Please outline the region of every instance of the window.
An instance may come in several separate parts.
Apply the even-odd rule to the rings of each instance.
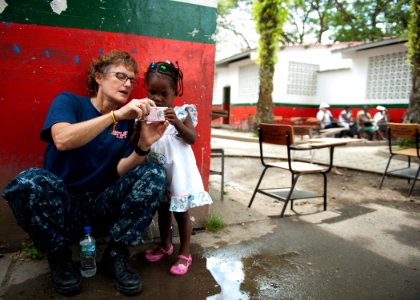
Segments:
[[[258,101],[259,85],[259,74],[258,70],[259,70],[257,65],[250,65],[244,66],[239,68],[239,98],[241,102],[248,100],[254,102]]]
[[[288,69],[288,76],[287,93],[291,95],[315,96],[317,89],[317,71],[319,71],[319,65],[296,62],[289,62]]]
[[[381,55],[369,58],[367,84],[366,99],[408,99],[411,91],[411,79],[410,70],[406,62],[407,56],[407,52],[399,52],[385,55]]]

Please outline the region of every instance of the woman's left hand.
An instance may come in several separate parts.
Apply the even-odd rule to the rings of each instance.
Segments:
[[[150,122],[152,123],[145,122],[141,122],[141,126],[140,137],[138,143],[138,145],[141,149],[146,150],[150,149],[151,145],[161,138],[169,124],[167,120],[163,122]]]

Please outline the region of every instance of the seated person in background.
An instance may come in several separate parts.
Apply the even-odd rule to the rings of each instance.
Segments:
[[[326,108],[330,108],[329,107],[328,103],[322,101],[319,107],[319,110],[317,114],[317,118],[321,128],[322,129],[334,128],[334,124],[336,128],[337,126],[337,125],[333,123],[334,119],[332,113]]]
[[[317,118],[320,125],[321,129],[335,128],[339,127],[335,122],[334,124],[334,119],[332,113],[326,108],[329,108],[329,104],[325,102],[321,102],[318,113],[317,114]],[[333,169],[333,173],[337,175],[343,175],[334,165]],[[339,138],[340,134],[341,133],[339,133],[334,136]]]
[[[368,111],[368,107],[369,106],[365,105],[362,110],[360,110],[357,114],[357,120],[358,130],[361,137],[366,136],[367,136],[369,140],[376,140],[380,139],[380,140],[384,139],[384,138],[378,127],[374,125],[374,121]]]
[[[316,117],[317,117],[319,124],[322,130],[323,129],[338,128],[340,127],[334,119],[332,114],[330,110],[328,110],[329,106],[327,102],[321,102],[320,107],[319,105],[319,110]],[[335,137],[341,137],[341,132],[335,133]]]
[[[340,113],[339,118],[339,124],[340,126],[345,128],[346,130],[341,133],[341,137],[345,135],[349,136],[350,137],[358,137],[357,126],[354,122],[352,115],[351,107],[347,105],[348,106],[345,106],[343,111]]]
[[[378,106],[375,108],[379,111],[374,115],[373,119],[374,121],[374,125],[378,127],[383,136],[386,137],[387,135],[387,125],[390,120],[390,116],[388,111],[386,107],[382,106]]]

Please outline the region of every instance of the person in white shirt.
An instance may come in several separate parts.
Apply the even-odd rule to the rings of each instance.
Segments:
[[[378,111],[374,116],[373,121],[374,119],[374,125],[379,128],[385,138],[387,135],[387,125],[390,120],[390,116],[388,111],[386,107],[378,105],[376,108]]]
[[[318,113],[317,114],[317,118],[322,129],[334,128],[339,127],[336,122],[334,124],[334,119],[332,113],[326,108],[330,108],[329,104],[325,102],[321,102]],[[333,169],[333,173],[337,175],[343,175],[334,165]],[[336,133],[336,137],[341,137],[339,132],[337,135]]]
[[[328,103],[322,101],[319,107],[319,110],[317,114],[317,118],[322,129],[333,128],[334,126],[333,120],[334,120],[332,113],[328,110],[329,106]]]
[[[346,128],[346,131],[343,131],[341,135],[342,136],[346,135],[350,137],[357,137],[358,135],[357,130],[357,126],[354,122],[352,115],[352,111],[350,105],[349,107],[348,105],[344,107],[344,110],[342,110],[339,116],[339,125],[342,127]]]

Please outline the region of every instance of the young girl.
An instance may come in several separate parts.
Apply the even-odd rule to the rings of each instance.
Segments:
[[[161,240],[159,245],[155,250],[146,250],[145,257],[149,262],[156,262],[173,253],[173,246],[171,242],[172,211],[178,224],[180,241],[180,248],[177,261],[169,270],[172,275],[185,275],[192,262],[190,251],[190,238],[192,230],[192,226],[188,209],[212,203],[211,197],[204,189],[202,181],[191,146],[196,141],[196,133],[194,128],[197,124],[197,112],[194,105],[173,106],[173,101],[177,96],[181,96],[183,92],[183,75],[180,67],[168,62],[151,62],[145,76],[145,82],[148,98],[154,101],[157,107],[168,107],[165,113],[165,117],[170,123],[163,137],[152,146],[148,159],[163,165],[167,171],[167,196],[162,200],[158,210],[158,221]]]

